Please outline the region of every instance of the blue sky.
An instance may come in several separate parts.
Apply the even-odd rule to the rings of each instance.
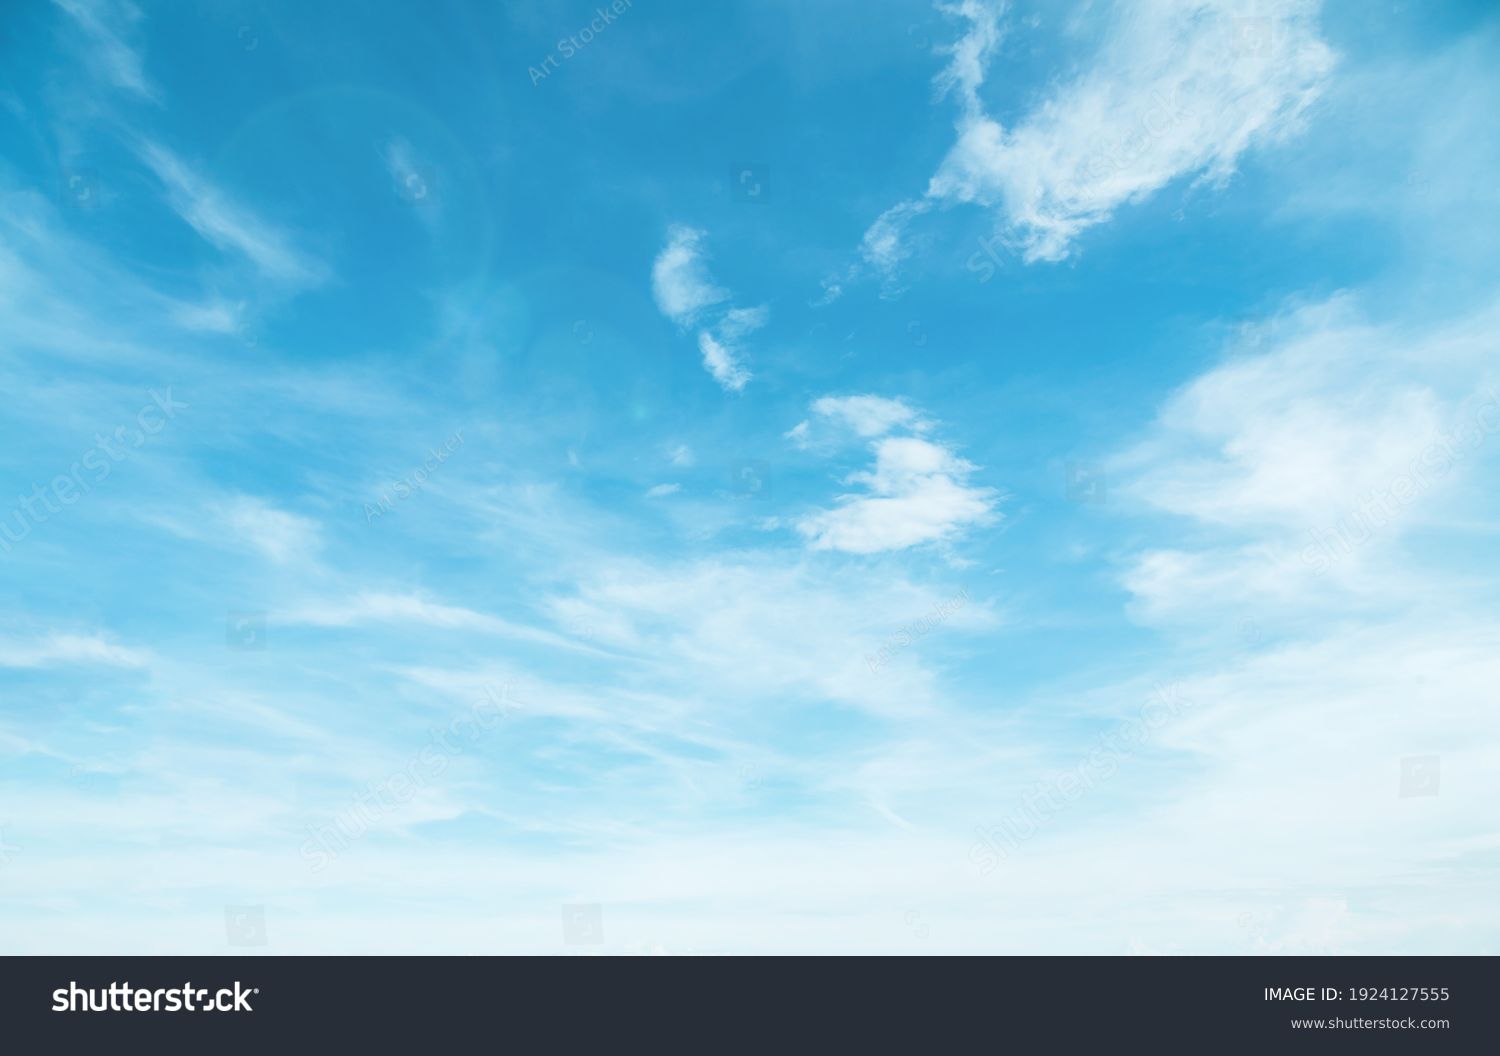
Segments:
[[[570,3],[321,5],[40,0],[7,8],[0,75],[0,374],[10,395],[0,430],[0,948],[10,952],[773,952],[1258,953],[1493,952],[1497,940],[1496,497],[1500,25],[1487,5],[1168,0],[1157,3]]]

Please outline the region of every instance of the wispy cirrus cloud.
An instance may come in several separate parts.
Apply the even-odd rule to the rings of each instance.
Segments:
[[[728,705],[754,700],[777,701],[776,709],[827,700],[875,714],[894,716],[927,713],[940,706],[934,674],[913,649],[875,673],[865,659],[891,632],[943,602],[947,595],[898,575],[881,580],[848,582],[837,572],[805,559],[745,553],[689,562],[641,562],[615,557],[549,601],[550,614],[563,626],[602,645],[638,657],[655,675],[656,691],[695,700],[706,696]],[[954,619],[955,631],[985,631],[997,623],[986,605],[974,605]],[[707,717],[697,705],[678,703],[699,722]],[[740,729],[738,721],[725,724],[726,731]]]
[[[219,514],[231,536],[277,565],[313,559],[322,547],[322,527],[316,520],[280,509],[262,500],[242,495],[220,508]]]
[[[196,303],[175,303],[170,307],[169,316],[177,325],[190,332],[225,334],[235,333],[242,325],[241,314],[238,306],[220,299],[212,299]]]
[[[350,628],[375,625],[408,625],[505,637],[563,649],[586,652],[598,652],[562,634],[459,606],[445,604],[417,594],[365,591],[343,601],[316,601],[296,604],[277,614],[277,621],[284,624],[334,628]]]
[[[120,645],[101,635],[54,634],[45,637],[22,640],[0,640],[0,668],[41,668],[91,664],[131,668],[147,667],[151,659],[149,652]]]
[[[286,232],[260,218],[203,178],[173,152],[159,144],[146,140],[140,146],[141,157],[165,187],[169,204],[200,236],[217,248],[244,258],[265,278],[292,288],[315,286],[327,279],[328,269],[320,260],[298,247]]]
[[[158,91],[146,76],[141,51],[128,40],[143,17],[140,9],[128,0],[52,0],[72,18],[87,38],[86,61],[99,77],[108,83],[152,102],[158,99]]]

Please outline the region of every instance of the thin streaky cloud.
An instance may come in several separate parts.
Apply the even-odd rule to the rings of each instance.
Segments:
[[[125,39],[127,35],[135,35],[137,25],[143,17],[139,8],[128,0],[52,0],[55,4],[73,18],[87,39],[87,63],[108,83],[148,101],[159,101],[159,92],[144,73],[144,59],[140,50]]]
[[[298,605],[275,614],[276,623],[334,628],[357,627],[373,624],[405,624],[460,631],[468,631],[531,642],[550,647],[603,656],[609,654],[564,636],[541,628],[517,623],[486,613],[433,601],[417,595],[367,592],[342,602],[318,602]]]
[[[43,638],[28,640],[0,640],[0,667],[18,669],[94,664],[113,667],[140,668],[149,666],[152,658],[147,651],[123,646],[98,635],[54,634]]]
[[[176,155],[161,145],[146,140],[141,146],[141,156],[165,187],[169,204],[198,234],[215,247],[242,256],[267,279],[293,287],[316,286],[327,278],[327,268],[319,260],[297,247],[285,231],[261,219],[204,179]]]

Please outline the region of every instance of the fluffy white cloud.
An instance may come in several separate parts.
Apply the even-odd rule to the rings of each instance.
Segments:
[[[681,225],[675,225],[669,229],[667,243],[655,259],[652,270],[653,292],[658,306],[664,315],[683,326],[690,326],[704,308],[728,300],[728,291],[714,285],[708,273],[703,244],[706,236],[703,231]]]
[[[992,522],[997,495],[993,489],[969,485],[968,479],[978,467],[954,454],[947,446],[919,437],[886,435],[896,428],[920,432],[929,427],[906,402],[868,395],[825,397],[813,403],[813,413],[873,442],[874,469],[849,475],[845,483],[862,486],[864,491],[841,496],[834,508],[805,516],[796,525],[813,549],[828,549],[867,554],[950,540],[968,528]],[[809,424],[803,421],[787,435],[805,447]]]
[[[856,395],[843,397],[824,396],[813,403],[812,408],[815,414],[841,423],[862,437],[868,438],[883,435],[898,427],[922,428],[917,412],[902,400],[869,395]]]
[[[669,231],[667,244],[656,258],[652,270],[653,290],[657,305],[667,317],[685,328],[696,324],[708,310],[729,300],[731,294],[713,284],[708,272],[703,248],[704,232],[676,224]],[[751,308],[730,307],[718,313],[717,320],[699,330],[697,340],[705,370],[727,391],[740,392],[752,377],[741,361],[741,340],[765,325],[769,313],[765,305]]]
[[[847,482],[866,486],[866,493],[842,496],[836,507],[800,519],[797,526],[814,549],[831,549],[868,554],[950,539],[966,528],[991,522],[996,496],[992,489],[970,486],[965,482],[976,467],[939,445],[920,438],[894,437],[881,440],[875,447],[876,461],[873,471],[853,474]]]
[[[1422,330],[1369,325],[1348,298],[1303,309],[1250,336],[1236,355],[1187,384],[1167,401],[1147,436],[1107,464],[1125,499],[1196,522],[1195,549],[1157,548],[1136,556],[1124,579],[1151,618],[1200,611],[1233,599],[1255,605],[1331,604],[1334,591],[1358,598],[1361,606],[1404,596],[1414,585],[1392,550],[1415,527],[1440,527],[1442,505],[1458,483],[1474,471],[1500,427],[1500,395],[1486,360],[1500,310],[1492,306],[1449,325]]]
[[[994,210],[1000,230],[1014,240],[1028,261],[1063,259],[1083,230],[1107,220],[1119,206],[1143,200],[1175,179],[1192,176],[1215,182],[1229,178],[1246,149],[1287,135],[1323,86],[1335,60],[1317,31],[1318,0],[1292,0],[1263,9],[1247,0],[1162,0],[1149,4],[1118,3],[1099,50],[1007,129],[986,113],[978,92],[997,39],[996,4],[971,0],[955,10],[971,22],[938,82],[961,96],[956,142],[929,184],[924,198],[892,207],[868,230],[864,248],[866,261],[887,272],[902,259],[902,227],[929,203],[972,203]]]

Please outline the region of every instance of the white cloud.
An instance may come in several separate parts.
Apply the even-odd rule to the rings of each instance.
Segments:
[[[88,38],[87,61],[101,78],[111,84],[146,99],[155,100],[158,92],[145,76],[142,54],[123,39],[143,16],[133,3],[108,0],[54,0],[58,7],[72,17]]]
[[[141,156],[166,187],[170,205],[200,236],[219,249],[237,253],[249,260],[267,279],[293,286],[313,286],[326,278],[326,268],[321,262],[295,247],[286,234],[232,201],[200,177],[165,147],[146,141],[141,148]]]
[[[725,390],[739,392],[752,377],[739,363],[732,349],[724,345],[707,330],[699,332],[698,338],[705,368]]]
[[[683,327],[690,326],[704,308],[728,300],[728,292],[714,285],[707,271],[703,245],[706,235],[703,231],[675,224],[669,230],[667,243],[655,259],[652,270],[653,294],[662,313]]]
[[[1126,500],[1194,521],[1196,547],[1157,547],[1136,556],[1123,578],[1151,619],[1196,612],[1233,600],[1261,606],[1321,606],[1358,598],[1363,607],[1404,594],[1413,584],[1393,550],[1412,529],[1439,527],[1445,499],[1485,455],[1486,439],[1500,429],[1500,396],[1486,361],[1500,309],[1492,306],[1449,325],[1429,329],[1371,326],[1348,297],[1296,312],[1249,336],[1253,345],[1184,386],[1165,403],[1147,436],[1106,464]]]
[[[171,318],[175,324],[187,331],[226,334],[235,333],[241,325],[239,312],[236,306],[220,300],[213,300],[202,303],[174,303],[170,309]]]
[[[949,64],[936,78],[937,85],[944,93],[957,92],[966,111],[971,112],[981,109],[979,90],[984,82],[989,62],[1002,37],[1000,17],[1005,5],[997,0],[962,0],[957,4],[942,6],[944,12],[969,20],[969,31],[947,50],[951,56]]]
[[[719,338],[726,342],[734,342],[765,326],[769,316],[769,310],[765,305],[752,308],[733,308],[726,312],[716,327]]]
[[[597,651],[550,631],[517,623],[471,609],[434,602],[413,594],[397,594],[378,592],[364,592],[345,602],[338,603],[316,602],[295,606],[276,614],[275,619],[282,624],[327,627],[355,627],[372,624],[411,624],[446,630],[473,632],[528,641],[553,647],[592,653]]]
[[[921,423],[916,411],[903,401],[871,395],[854,395],[843,397],[822,397],[812,404],[813,413],[836,421],[851,429],[861,437],[869,438],[883,435],[898,427],[906,427],[920,431],[925,425]]]
[[[708,273],[703,250],[704,232],[675,224],[668,232],[668,242],[655,260],[652,272],[654,296],[661,312],[684,329],[698,322],[706,310],[730,300],[730,293],[714,285]],[[727,391],[740,392],[752,376],[742,363],[742,339],[765,325],[769,314],[767,306],[749,308],[729,307],[718,313],[717,319],[699,330],[697,340],[705,370]]]
[[[361,594],[344,604],[316,604],[291,610],[277,617],[281,622],[333,627],[351,626],[369,622],[411,622],[446,628],[488,631],[509,629],[510,625],[495,617],[468,609],[432,602],[415,595],[371,592]]]
[[[862,241],[862,252],[866,261],[883,273],[889,275],[895,272],[901,263],[910,254],[905,242],[905,228],[911,219],[928,211],[930,205],[924,201],[900,203],[886,210],[867,230]]]
[[[673,465],[681,467],[691,467],[695,461],[695,457],[692,451],[687,445],[679,444],[669,454],[669,459]]]
[[[680,483],[662,483],[651,487],[646,493],[646,498],[658,498],[667,496],[678,493],[681,489]]]
[[[970,486],[965,482],[977,467],[960,458],[941,445],[912,436],[881,439],[875,446],[876,462],[873,471],[853,474],[847,482],[866,486],[866,493],[841,496],[836,507],[801,519],[796,526],[814,549],[831,549],[868,554],[947,540],[969,527],[989,523],[994,519],[995,492],[991,489]]]
[[[1342,511],[1359,496],[1403,471],[1441,429],[1442,401],[1432,388],[1390,362],[1390,337],[1350,319],[1303,317],[1307,332],[1264,354],[1236,358],[1203,374],[1172,396],[1159,414],[1158,427],[1146,446],[1122,459],[1125,466],[1140,461],[1142,474],[1131,486],[1131,493],[1161,509],[1218,524],[1307,527]]]
[[[997,495],[993,489],[968,485],[967,480],[978,468],[943,445],[917,436],[888,436],[893,429],[922,432],[931,427],[904,401],[868,395],[821,398],[813,404],[813,412],[872,442],[873,470],[851,474],[845,483],[864,486],[864,492],[841,496],[836,507],[803,517],[796,524],[813,549],[831,549],[867,554],[950,540],[968,528],[992,522]],[[808,423],[803,421],[786,435],[800,446],[807,447]]]
[[[929,184],[924,198],[889,209],[866,233],[865,258],[887,273],[903,258],[902,229],[909,219],[932,202],[976,204],[994,210],[1000,229],[1013,238],[1028,261],[1064,259],[1083,230],[1108,220],[1119,206],[1142,201],[1175,179],[1191,176],[1220,183],[1232,175],[1241,156],[1252,147],[1280,139],[1298,127],[1303,112],[1321,90],[1334,64],[1334,55],[1317,33],[1318,0],[1290,0],[1264,9],[1248,0],[1165,0],[1147,5],[1118,3],[1103,43],[1077,74],[1062,80],[1008,130],[987,114],[979,97],[980,82],[997,38],[996,5],[971,0],[956,11],[971,21],[938,82],[963,97],[956,142]]]
[[[836,439],[841,439],[849,432],[866,439],[882,436],[897,428],[903,428],[918,433],[925,432],[931,425],[904,401],[871,395],[823,396],[812,404],[814,418],[800,422],[783,435],[804,450],[823,446],[828,439],[829,430],[825,426],[833,428]]]
[[[915,646],[898,653],[888,665],[873,671],[868,659],[891,635],[941,606],[952,595],[895,576],[849,579],[830,569],[743,554],[683,564],[654,564],[612,561],[550,604],[554,619],[574,632],[636,656],[659,674],[656,685],[686,692],[692,716],[709,700],[720,710],[739,703],[798,710],[828,701],[888,715],[923,713],[939,705],[932,675],[923,664],[923,649]],[[992,628],[996,620],[978,601],[955,610],[944,627],[956,633]]]
[[[256,550],[277,565],[312,558],[321,546],[321,526],[312,519],[279,510],[260,500],[249,497],[239,497],[222,508],[221,515],[227,527],[242,542]]]
[[[150,653],[118,645],[98,636],[56,634],[45,638],[28,641],[0,641],[0,668],[42,668],[60,665],[89,664],[134,668],[145,667],[150,661]]]
[[[1071,806],[1062,799],[1035,813],[1002,865],[1005,891],[1053,880],[1063,889],[1093,887],[1068,876],[1091,865],[1112,879],[1108,899],[1122,908],[1152,891],[1179,890],[1197,906],[1188,914],[1176,903],[1170,919],[1138,916],[1136,927],[1188,949],[1266,952],[1266,946],[1303,950],[1310,941],[1333,946],[1328,952],[1371,952],[1414,943],[1426,950],[1465,942],[1456,926],[1443,942],[1429,945],[1416,934],[1437,920],[1473,921],[1452,903],[1470,904],[1486,881],[1442,883],[1436,900],[1423,901],[1438,877],[1463,877],[1484,867],[1496,844],[1488,808],[1496,796],[1497,755],[1490,692],[1497,674],[1495,624],[1485,616],[1428,614],[1413,620],[1318,629],[1312,641],[1235,651],[1215,669],[1173,682],[1170,697],[1183,705],[1175,714],[1131,707],[1146,728],[1144,741],[1112,759],[1105,785]],[[1331,935],[1316,920],[1304,934],[1282,923],[1267,935],[1263,918],[1280,918],[1308,897],[1336,895],[1362,906]],[[1063,768],[1056,761],[1034,758],[1013,768],[1012,818],[1029,796],[1038,802],[1036,782]],[[1403,759],[1438,755],[1442,788],[1414,798],[1402,786]],[[1261,879],[1269,862],[1297,872],[1298,892],[1268,889]],[[1061,704],[1036,726],[1012,732],[1019,742],[1057,723]],[[1074,742],[1069,752],[1086,771],[1093,751]],[[1405,905],[1398,922],[1369,905]],[[1205,652],[1197,647],[1186,662],[1200,668]]]

